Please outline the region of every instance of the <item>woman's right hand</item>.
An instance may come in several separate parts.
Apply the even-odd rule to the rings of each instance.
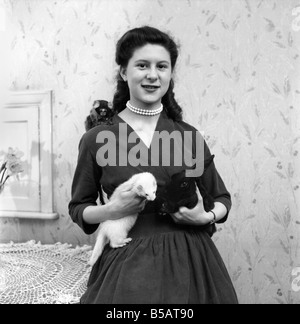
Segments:
[[[110,219],[116,219],[131,215],[133,215],[141,212],[144,208],[146,203],[146,199],[143,197],[138,196],[136,193],[130,190],[131,191],[124,191],[113,197],[111,197],[111,199],[107,204],[109,208]]]

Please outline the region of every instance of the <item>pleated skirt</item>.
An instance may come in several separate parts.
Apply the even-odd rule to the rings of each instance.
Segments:
[[[87,289],[80,301],[83,304],[238,304],[236,292],[224,263],[214,243],[208,233],[199,226],[184,226],[175,224],[169,215],[163,218],[159,215],[154,213],[140,215],[135,225],[128,236],[134,239],[123,248],[114,249],[107,245],[96,263],[93,267],[87,285]]]

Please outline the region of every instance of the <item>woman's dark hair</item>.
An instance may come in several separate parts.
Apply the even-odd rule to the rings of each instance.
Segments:
[[[178,55],[178,49],[176,44],[172,38],[167,34],[155,28],[148,26],[137,28],[135,28],[128,31],[121,37],[117,43],[115,60],[118,65],[124,68],[127,67],[129,61],[133,55],[135,50],[147,44],[155,44],[163,46],[170,54],[172,71],[174,69]],[[182,121],[182,110],[175,99],[173,90],[174,88],[174,83],[171,78],[169,88],[161,100],[167,115],[175,121]],[[125,109],[127,101],[130,99],[129,89],[127,83],[121,77],[118,72],[117,79],[117,85],[113,100],[113,108],[115,112],[119,112]]]

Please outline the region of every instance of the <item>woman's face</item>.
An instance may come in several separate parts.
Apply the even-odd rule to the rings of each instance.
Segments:
[[[171,61],[169,52],[161,45],[148,44],[135,50],[126,68],[121,68],[121,76],[127,81],[130,93],[130,101],[132,105],[142,108],[157,108],[168,89],[172,75]]]

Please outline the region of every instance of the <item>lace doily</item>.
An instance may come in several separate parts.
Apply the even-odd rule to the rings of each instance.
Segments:
[[[30,241],[26,243],[18,243],[0,244],[0,304],[65,304],[78,303],[80,298],[86,289],[86,285],[91,268],[87,263],[90,257],[91,251],[91,246],[85,246],[72,248],[72,245],[59,243],[48,245],[43,245],[34,241]]]

